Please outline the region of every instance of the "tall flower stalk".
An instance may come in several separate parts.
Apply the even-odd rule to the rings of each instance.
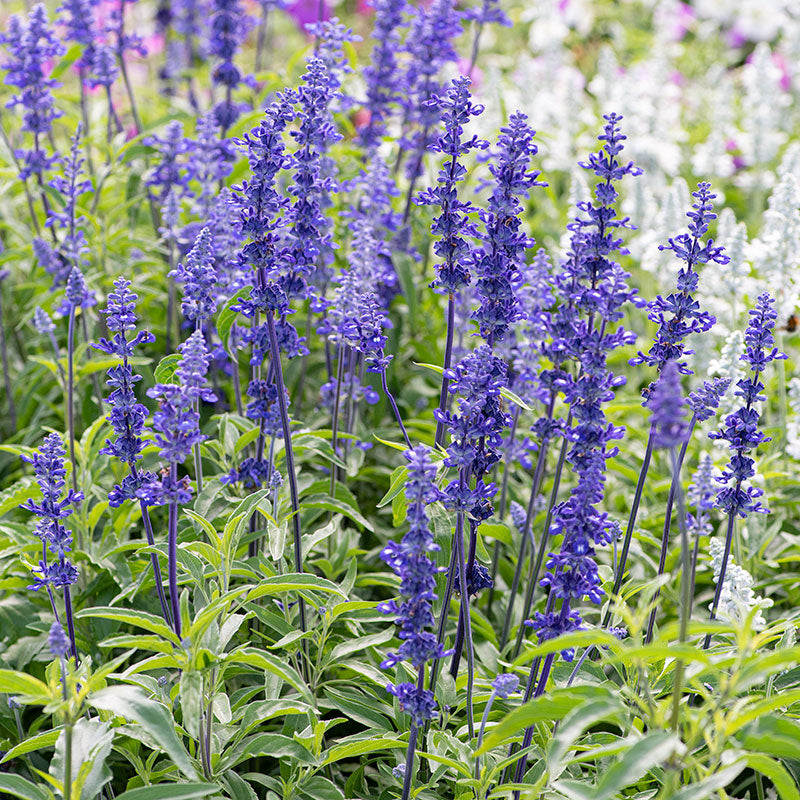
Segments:
[[[75,366],[74,362],[75,348],[75,329],[77,309],[86,305],[91,298],[82,273],[76,265],[70,273],[65,290],[66,305],[68,310],[67,365],[67,384],[66,388],[67,416],[70,461],[72,466],[72,472],[71,479],[73,490],[77,490],[77,464],[75,454],[75,429],[74,388]]]
[[[159,400],[159,407],[152,417],[156,443],[160,449],[160,455],[169,465],[159,480],[155,475],[139,487],[135,495],[149,505],[168,505],[168,571],[170,604],[173,628],[177,636],[181,638],[181,623],[177,571],[177,531],[179,506],[188,503],[193,495],[187,475],[179,479],[178,469],[187,459],[195,447],[207,438],[200,432],[197,402],[201,399],[213,403],[217,398],[205,385],[209,359],[202,332],[197,330],[179,347],[182,357],[175,372],[176,383],[158,384],[147,391],[148,396]]]
[[[184,291],[181,307],[184,315],[190,323],[194,323],[195,331],[203,335],[203,324],[216,312],[217,302],[215,292],[217,281],[217,275],[214,263],[214,244],[209,227],[203,227],[197,236],[193,246],[186,258],[170,275],[183,283]],[[203,476],[200,443],[196,442],[193,448],[197,491],[201,492],[203,488]],[[199,414],[200,396],[195,399],[195,411]]]
[[[83,500],[83,494],[70,488],[64,495],[66,471],[64,467],[65,450],[60,436],[54,433],[47,436],[39,450],[29,459],[23,458],[33,465],[35,476],[42,494],[41,501],[28,500],[20,506],[39,517],[35,532],[42,544],[42,553],[38,567],[34,568],[35,581],[29,588],[35,591],[42,587],[46,587],[56,621],[60,622],[53,592],[54,588],[62,588],[65,608],[64,613],[69,633],[70,650],[77,663],[78,655],[75,634],[70,586],[78,581],[78,572],[67,556],[72,546],[72,532],[61,522],[73,513],[73,509]],[[48,561],[48,553],[55,555],[55,561]]]
[[[774,330],[777,317],[774,299],[766,292],[757,297],[755,308],[749,312],[750,320],[745,333],[745,351],[741,358],[750,368],[751,374],[738,381],[735,396],[742,399],[742,404],[734,413],[727,416],[720,430],[709,435],[711,439],[728,442],[731,455],[729,463],[717,480],[724,487],[717,493],[716,506],[726,512],[728,516],[725,541],[718,573],[717,584],[710,615],[711,621],[716,618],[725,579],[737,518],[745,518],[751,513],[770,513],[759,499],[763,492],[750,484],[748,480],[755,475],[753,454],[759,445],[771,441],[759,429],[760,413],[758,404],[766,400],[761,375],[772,361],[787,358],[775,347]],[[702,647],[708,650],[713,635],[709,632],[704,639]]]
[[[442,259],[436,266],[436,277],[431,286],[448,295],[446,339],[440,397],[438,410],[442,414],[446,409],[449,379],[447,374],[451,366],[455,323],[456,296],[470,285],[471,277],[469,269],[471,247],[467,237],[477,237],[477,227],[469,215],[476,211],[471,202],[458,199],[458,186],[467,176],[466,167],[458,160],[474,149],[486,149],[489,143],[475,136],[464,140],[464,125],[483,112],[483,107],[472,103],[469,91],[470,80],[462,76],[452,81],[444,96],[434,96],[431,102],[441,111],[441,121],[445,130],[429,148],[448,157],[438,173],[438,186],[429,188],[420,193],[415,202],[420,205],[438,206],[441,213],[434,220],[430,230],[438,239],[434,245],[434,253]],[[444,422],[438,420],[435,438],[436,445],[443,444]]]
[[[150,472],[140,473],[137,467],[143,445],[142,436],[148,412],[147,408],[136,400],[134,386],[142,377],[132,371],[129,361],[136,346],[154,342],[156,338],[146,330],[139,331],[131,340],[126,335],[137,327],[135,304],[138,296],[130,290],[131,282],[124,278],[118,278],[109,297],[105,312],[108,329],[115,335],[110,339],[102,338],[93,346],[105,354],[121,358],[121,363],[107,370],[107,384],[112,390],[107,399],[112,409],[107,419],[115,433],[115,439],[108,439],[100,452],[118,459],[128,467],[129,473],[109,494],[109,505],[116,509],[129,500],[138,500],[148,545],[154,548],[155,538],[146,500],[136,494],[142,486],[155,480],[156,476]],[[155,552],[151,552],[150,559],[156,588],[164,619],[171,627],[172,621],[166,600],[158,557]]]
[[[597,506],[603,501],[606,463],[618,450],[612,443],[623,436],[625,430],[607,422],[603,407],[626,380],[613,374],[605,364],[610,352],[635,340],[620,324],[624,305],[636,296],[626,283],[628,276],[613,259],[616,252],[625,252],[616,231],[629,226],[627,218],[618,220],[615,205],[618,195],[614,183],[627,174],[637,175],[641,170],[618,160],[625,138],[619,130],[620,116],[611,113],[600,139],[604,146],[583,165],[601,179],[594,191],[595,201],[581,202],[578,207],[584,214],[571,223],[571,250],[556,283],[566,303],[562,313],[571,316],[571,325],[556,329],[564,359],[576,363],[576,375],[564,370],[560,384],[575,423],[567,435],[571,445],[566,455],[577,480],[566,500],[555,506],[549,536],[563,536],[559,550],[551,552],[547,562],[548,572],[540,583],[549,590],[546,610],[535,614],[532,624],[541,643],[582,627],[581,616],[573,606],[585,599],[598,604],[604,596],[593,548],[611,543],[616,533],[616,525]],[[538,658],[532,663],[524,699],[543,694],[557,653],[546,655],[537,682]],[[515,783],[523,783],[527,763],[527,754],[516,763]],[[533,726],[524,731],[522,751],[531,745]],[[560,655],[569,662],[574,656],[573,649],[565,648]]]
[[[406,660],[417,673],[416,681],[387,685],[387,690],[396,698],[401,711],[408,713],[411,721],[401,800],[408,800],[413,785],[415,756],[419,729],[433,719],[436,703],[432,689],[424,689],[426,665],[447,655],[442,646],[430,629],[434,623],[432,603],[435,598],[437,565],[429,556],[438,549],[430,529],[426,506],[442,498],[435,484],[436,470],[427,447],[419,445],[404,452],[409,467],[404,496],[408,499],[407,520],[409,529],[400,543],[390,542],[381,553],[381,557],[399,577],[402,600],[392,600],[379,604],[379,611],[395,616],[402,642],[396,653],[390,653],[380,666],[389,669]]]
[[[710,192],[710,183],[701,182],[693,194],[695,201],[686,216],[690,219],[688,232],[667,240],[668,244],[659,246],[660,250],[671,250],[685,265],[678,271],[677,290],[664,299],[660,296],[648,304],[648,318],[659,325],[655,339],[648,353],[639,352],[629,363],[636,366],[643,364],[655,367],[659,374],[667,361],[675,359],[681,374],[692,374],[682,357],[694,353],[686,347],[685,338],[691,334],[705,334],[715,323],[714,316],[700,308],[699,302],[694,298],[699,282],[698,267],[709,262],[725,265],[730,260],[721,247],[714,247],[713,239],[704,240],[711,222],[718,216],[713,211],[713,200],[717,196]],[[639,506],[652,454],[654,430],[650,429],[644,460],[641,468],[614,578],[613,592],[616,596],[621,588]],[[604,627],[609,623],[613,609],[609,607],[602,622]],[[644,389],[645,403],[654,383]]]

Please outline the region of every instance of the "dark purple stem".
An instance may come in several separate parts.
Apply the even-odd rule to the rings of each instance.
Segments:
[[[272,313],[267,313],[267,321],[270,341],[271,357],[271,364],[274,369],[284,442],[287,477],[289,482],[291,499],[294,546],[294,559],[296,572],[303,573],[303,566],[298,492],[293,450],[281,360],[281,355],[277,339],[274,317]],[[298,602],[301,630],[305,633],[306,627],[305,603],[302,596],[298,596]]]
[[[412,446],[394,397],[388,387],[385,369],[380,372],[383,391],[387,399],[390,404],[407,446],[410,450]]]
[[[11,384],[5,331],[3,322],[2,295],[0,291],[0,349],[2,352],[2,363],[4,383],[6,391],[11,428],[16,432],[17,424],[17,416],[13,396]]]
[[[177,497],[173,496],[170,500],[168,520],[168,571],[170,602],[173,620],[173,627],[177,636],[181,639],[181,624],[179,602],[177,572],[177,536],[178,506]],[[173,462],[170,466],[170,479],[174,492],[177,486],[177,464]]]
[[[612,595],[618,595],[623,581],[627,559],[639,506],[652,454],[654,444],[653,440],[654,428],[651,426],[645,453],[638,480],[620,555],[612,591]],[[609,602],[609,606],[602,620],[601,627],[607,628],[613,613],[613,604]]]
[[[657,573],[657,578],[664,574],[669,543],[672,513],[676,495],[680,485],[680,473],[696,422],[696,416],[693,415],[688,431],[675,464],[665,512],[665,518],[662,535],[661,549]],[[652,640],[657,609],[657,603],[660,593],[660,588],[656,588],[652,601],[653,606],[650,613],[644,643],[649,644]]]
[[[455,299],[452,293],[448,295],[448,303],[446,343],[443,366],[445,370],[449,370],[451,365],[455,317]],[[447,400],[449,380],[443,373],[440,394],[439,408],[440,412],[445,412],[447,405]],[[442,445],[444,438],[444,424],[438,420],[435,437],[435,445]]]

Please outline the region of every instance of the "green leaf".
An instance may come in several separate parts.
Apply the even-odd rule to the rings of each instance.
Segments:
[[[678,737],[665,732],[658,731],[644,736],[637,741],[619,758],[604,771],[600,780],[596,785],[570,780],[554,781],[552,785],[558,791],[572,800],[613,800],[622,789],[638,781],[652,769],[675,753],[683,750],[683,745]]]
[[[218,334],[225,348],[229,355],[235,355],[232,351],[229,344],[230,331],[240,313],[233,310],[232,306],[236,304],[242,298],[249,297],[251,289],[250,287],[244,287],[235,293],[225,304],[217,316],[216,325]]]
[[[7,793],[9,797],[18,798],[21,800],[47,800],[49,794],[41,789],[30,781],[20,776],[6,773],[0,773],[0,793]]]
[[[125,792],[121,795],[117,795],[116,800],[190,800],[205,797],[219,792],[219,787],[213,784],[203,783],[162,784],[155,786],[140,787]]]
[[[590,701],[602,699],[612,701],[613,697],[608,689],[598,686],[580,686],[566,689],[555,689],[552,693],[536,698],[510,712],[497,724],[485,738],[483,744],[475,755],[482,755],[512,738],[521,736],[524,729],[538,722],[561,720],[576,707]]]
[[[261,581],[248,594],[246,600],[251,601],[264,596],[272,596],[287,592],[309,590],[314,590],[329,594],[336,594],[344,600],[348,599],[336,583],[309,573],[288,573],[283,575],[272,576]]]
[[[386,739],[384,731],[375,731],[371,733],[359,734],[359,737],[370,736],[368,739],[360,738],[354,741],[344,741],[331,747],[324,755],[323,766],[347,758],[352,758],[370,753],[394,749],[406,749],[409,743],[398,739]]]
[[[73,726],[71,736],[71,778],[73,789],[71,795],[77,800],[95,800],[101,789],[112,777],[111,771],[107,765],[106,760],[111,750],[114,734],[109,728],[109,724],[97,720],[79,719]],[[62,728],[49,769],[49,774],[59,782],[63,782],[65,775],[65,754],[66,730]]]
[[[742,740],[744,747],[751,751],[767,754],[778,757],[795,759],[800,751],[800,724],[787,718],[770,715],[765,715],[746,728]]]
[[[182,354],[174,353],[166,356],[161,359],[154,372],[154,378],[156,383],[176,383],[174,376],[176,370],[182,358]]]
[[[188,671],[182,673],[180,680],[180,696],[183,726],[191,737],[195,739],[199,739],[199,729],[203,706],[203,677],[199,671]]]
[[[144,611],[112,607],[90,607],[76,612],[76,618],[99,618],[112,620],[133,625],[159,635],[178,644],[179,640],[173,630],[166,625],[162,618]]]
[[[27,738],[5,753],[0,763],[4,763],[18,756],[44,748],[54,746],[60,734],[61,728],[49,731],[33,736]]]
[[[618,714],[624,709],[618,699],[613,697],[604,697],[594,700],[590,700],[572,710],[564,719],[558,728],[556,735],[550,740],[547,750],[547,765],[551,780],[556,779],[565,767],[564,758],[582,733],[600,721]]]
[[[197,774],[193,764],[176,733],[171,713],[160,703],[147,697],[139,688],[131,686],[114,686],[100,691],[90,696],[88,702],[94,707],[123,717],[140,725],[157,743],[161,749],[169,755],[183,774],[192,779],[197,779]]]
[[[334,512],[339,512],[369,531],[374,532],[373,526],[367,519],[363,517],[359,510],[352,505],[340,499],[321,494],[316,494],[304,499],[301,503],[301,508],[308,509],[321,509]]]
[[[270,673],[277,676],[294,688],[295,688],[308,705],[314,705],[313,698],[308,688],[294,668],[289,665],[286,660],[254,648],[245,648],[227,654],[226,663],[245,664]]]
[[[17,509],[20,504],[38,495],[40,491],[37,485],[31,477],[26,476],[21,478],[9,488],[0,493],[0,517],[9,511]]]
[[[779,796],[783,800],[800,800],[800,793],[794,780],[788,770],[778,761],[760,753],[749,753],[743,758],[750,768],[763,774],[771,781]]]
[[[50,691],[47,685],[35,678],[24,673],[0,668],[0,692],[20,696],[21,701],[36,704],[46,704],[50,699]]]
[[[286,759],[306,764],[313,764],[315,760],[313,754],[295,740],[281,734],[273,733],[261,733],[246,737],[233,747],[228,749],[220,760],[220,769],[230,769],[244,760],[261,756],[268,756],[279,760]]]
[[[408,468],[404,466],[398,466],[392,473],[390,484],[390,488],[377,504],[375,508],[381,508],[391,502],[396,495],[403,491],[408,475]]]
[[[682,789],[671,796],[669,800],[704,800],[712,795],[716,795],[722,789],[729,785],[745,768],[744,760],[740,759],[735,763],[723,768],[704,779]]]

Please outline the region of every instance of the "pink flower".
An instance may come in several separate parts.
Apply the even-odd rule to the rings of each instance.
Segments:
[[[162,33],[155,33],[143,38],[144,45],[147,49],[148,53],[155,54],[162,52],[164,49],[165,39]]]
[[[784,56],[781,52],[775,51],[772,55],[773,64],[780,70],[781,76],[779,82],[780,88],[784,91],[789,91],[791,88],[791,72]]]
[[[331,15],[331,10],[327,0],[294,0],[285,11],[294,19],[300,29],[304,31],[306,24],[316,22],[320,19],[325,20],[329,19]]]
[[[677,7],[677,12],[674,21],[674,26],[672,32],[672,38],[676,41],[682,40],[690,28],[695,19],[695,11],[686,3],[680,2]]]

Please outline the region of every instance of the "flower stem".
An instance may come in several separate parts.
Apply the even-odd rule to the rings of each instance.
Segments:
[[[303,573],[301,534],[299,510],[299,500],[293,450],[281,360],[281,355],[277,338],[274,317],[272,313],[267,313],[267,320],[272,361],[274,369],[284,442],[287,477],[289,482],[292,512],[294,555],[295,568],[297,573]],[[302,596],[298,596],[298,602],[301,630],[306,632],[306,624],[305,603]]]
[[[654,428],[651,424],[645,453],[638,480],[620,555],[612,591],[612,595],[618,595],[622,584],[628,555],[636,519],[651,458],[654,444]],[[610,603],[601,623],[601,628],[607,628],[613,613],[613,607]]]
[[[75,636],[73,613],[70,588],[68,584],[63,587],[65,607],[65,614],[70,642],[71,653],[77,665],[78,659],[78,654]]]
[[[72,794],[72,723],[69,719],[64,726],[65,747],[64,750],[64,770],[63,793],[63,800],[71,800]],[[64,670],[64,683],[66,688],[66,673]]]
[[[544,473],[549,442],[549,437],[542,441],[537,458],[537,462],[531,486],[531,491],[526,512],[526,516],[521,536],[520,548],[509,594],[507,607],[500,639],[500,650],[504,648],[508,641],[514,604],[519,587],[527,548],[527,541],[530,535],[532,523],[535,512],[535,505],[538,498]],[[543,553],[547,538],[546,527],[539,553]],[[553,402],[551,401],[548,417],[552,417]],[[562,453],[565,458],[565,451],[562,445]],[[560,473],[555,482],[560,482]],[[561,457],[559,461],[563,464]]]
[[[455,321],[455,298],[451,292],[448,297],[446,344],[443,364],[444,370],[449,370],[451,365],[453,344],[453,340]],[[440,393],[439,412],[445,412],[447,405],[447,401],[449,380],[443,373]],[[444,423],[437,421],[437,425],[435,437],[435,445],[442,445],[444,438]]]
[[[715,620],[724,583],[735,527],[736,513],[735,509],[729,512],[724,550],[710,615],[710,621]],[[703,650],[707,650],[711,644],[712,634],[710,631],[705,638],[702,647]],[[742,480],[737,480],[734,496],[738,496],[741,488]]]
[[[485,728],[494,700],[496,696],[496,692],[493,690],[490,695],[485,707],[482,717],[479,730],[477,741],[476,751],[479,751],[482,745]],[[475,779],[480,780],[481,769],[479,756],[475,756]]]
[[[380,374],[381,376],[381,381],[384,394],[390,404],[406,444],[409,450],[412,446],[395,399],[388,387],[386,376],[386,371],[382,370]]]
[[[533,598],[546,552],[552,518],[558,494],[569,442],[565,436],[560,450],[547,510],[542,530],[542,537],[540,541],[535,561],[532,561],[527,583],[526,593],[523,605],[523,611],[513,652],[513,658],[517,657],[521,649],[524,636],[524,621],[530,613],[533,603]],[[571,419],[571,414],[567,416],[566,429],[570,427]]]
[[[174,494],[177,490],[177,464],[173,462],[170,466],[170,481],[172,486],[173,496],[170,500],[168,522],[168,568],[169,590],[174,630],[179,639],[181,638],[181,626],[177,574],[177,537],[178,505],[177,498]]]
[[[682,566],[681,575],[681,609],[679,625],[679,644],[684,644],[688,638],[688,631],[691,612],[691,596],[692,586],[690,544],[686,527],[686,515],[684,507],[682,491],[679,482],[676,491],[677,496],[681,545]],[[677,733],[678,728],[684,666],[683,659],[676,660],[673,693],[672,716],[671,724],[673,732]],[[674,475],[679,475],[681,466],[680,462],[676,457],[675,448],[671,447],[670,452]],[[680,454],[685,454],[685,444]],[[687,441],[691,434],[691,427]]]
[[[13,432],[16,432],[17,424],[17,418],[16,409],[13,397],[10,375],[7,347],[3,321],[2,298],[2,294],[0,291],[0,349],[2,352],[2,361],[3,377],[8,406],[9,418]]]
[[[70,460],[72,468],[71,481],[73,490],[77,492],[77,472],[75,452],[74,398],[74,351],[75,305],[70,308],[68,320],[67,367],[67,418]],[[82,542],[79,542],[79,547],[82,548]]]
[[[680,494],[680,474],[688,446],[691,439],[696,422],[696,416],[693,415],[684,441],[677,459],[673,459],[673,474],[666,507],[657,577],[664,575],[668,547],[673,507],[676,495]],[[651,601],[653,606],[650,614],[644,643],[649,644],[652,640],[657,609],[657,602],[661,590],[657,588]],[[679,525],[684,525],[686,520],[679,520]]]
[[[335,383],[335,391],[332,415],[332,426],[331,445],[334,455],[337,455],[337,445],[339,422],[339,416],[341,400],[341,388],[343,379],[344,367],[344,344],[340,342],[337,354],[337,365]],[[332,498],[335,497],[335,491],[337,472],[337,468],[335,464],[331,464],[329,493]]]
[[[150,557],[157,592],[165,621],[169,627],[173,626],[163,587],[163,582],[158,558],[157,554],[153,552]],[[148,544],[150,547],[154,547],[155,543],[154,534],[148,508],[144,500],[140,499],[139,501],[143,524]],[[130,472],[134,480],[138,479],[138,471],[134,463],[130,465]]]
[[[459,511],[456,518],[455,539],[456,554],[459,571],[460,603],[460,614],[465,634],[466,640],[468,667],[466,705],[469,736],[474,738],[474,720],[473,699],[474,677],[474,655],[467,583],[466,565],[464,551],[464,511]],[[461,476],[462,488],[465,484],[466,480],[465,470],[462,469]]]

